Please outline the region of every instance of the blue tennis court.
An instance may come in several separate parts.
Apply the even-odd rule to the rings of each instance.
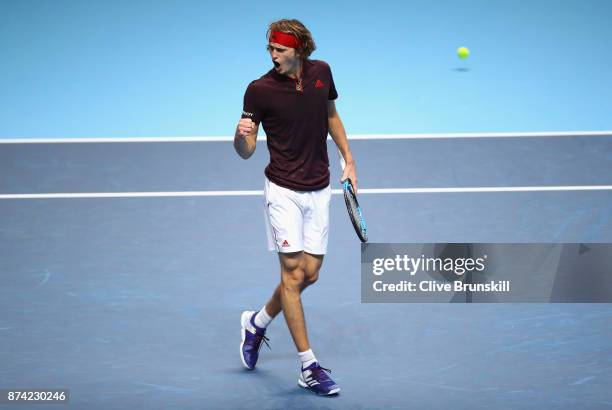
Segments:
[[[277,255],[266,250],[261,192],[268,155],[263,139],[249,162],[238,158],[230,141],[241,110],[242,94],[248,82],[269,69],[264,36],[268,21],[288,15],[304,19],[320,46],[313,57],[330,62],[340,97],[336,103],[348,132],[359,175],[360,196],[372,242],[612,243],[612,142],[609,26],[610,2],[445,2],[382,3],[374,9],[361,3],[304,6],[289,3],[267,12],[237,1],[222,9],[197,2],[155,3],[6,2],[0,5],[7,22],[0,37],[10,61],[1,67],[0,143],[0,389],[64,388],[70,390],[69,408],[283,409],[288,408],[356,409],[393,408],[603,409],[612,406],[612,309],[609,304],[361,304],[360,247],[337,190],[332,199],[330,247],[318,283],[302,294],[312,347],[343,390],[338,397],[321,398],[297,387],[299,362],[283,317],[277,317],[268,330],[272,350],[263,347],[257,371],[244,371],[238,356],[240,312],[261,307],[279,280]],[[222,39],[214,35],[240,12],[252,12],[253,18]],[[333,189],[339,189],[340,172],[332,141],[328,144]],[[473,52],[468,60],[457,60],[454,50],[467,44]],[[34,404],[14,408],[47,408]]]

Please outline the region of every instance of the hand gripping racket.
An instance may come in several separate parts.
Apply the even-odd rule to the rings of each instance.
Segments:
[[[344,197],[350,219],[353,226],[361,242],[367,242],[368,240],[366,223],[355,193],[351,180],[348,178],[342,182]],[[346,164],[342,156],[339,151],[340,162],[343,172]]]

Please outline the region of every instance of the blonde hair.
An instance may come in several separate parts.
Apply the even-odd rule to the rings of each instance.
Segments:
[[[296,50],[304,61],[306,59],[317,49],[315,43],[310,32],[299,20],[293,19],[281,19],[270,24],[266,33],[266,37],[268,40],[272,31],[278,31],[291,34],[297,37],[302,44],[300,48]]]

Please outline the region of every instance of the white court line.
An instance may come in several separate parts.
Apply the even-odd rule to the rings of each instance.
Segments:
[[[0,194],[0,200],[7,199],[63,199],[86,198],[140,198],[163,197],[221,197],[244,196],[263,196],[263,190],[238,190],[234,191],[195,191],[161,192],[127,192],[105,193],[51,193],[29,194]],[[440,193],[474,193],[509,192],[540,192],[563,191],[605,191],[612,190],[612,185],[597,185],[593,186],[549,186],[483,187],[411,188],[391,188],[371,189],[365,188],[359,189],[359,194],[417,194]],[[332,194],[342,194],[342,189],[333,189]]]
[[[612,137],[612,131],[553,131],[549,132],[514,132],[468,133],[438,133],[406,134],[377,134],[349,135],[349,140],[399,140],[422,139],[450,139],[454,138],[458,139],[471,138],[516,138],[565,137]],[[167,142],[232,142],[234,137],[228,136],[209,136],[181,137],[177,137],[108,138],[20,138],[4,139],[0,138],[0,144],[53,144],[76,143],[144,143]],[[257,141],[266,141],[266,136],[260,136]],[[327,140],[332,140],[329,136]]]

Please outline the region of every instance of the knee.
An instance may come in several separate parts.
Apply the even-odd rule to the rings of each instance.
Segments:
[[[282,271],[281,280],[283,288],[290,290],[298,290],[303,288],[306,281],[306,276],[304,270],[298,267],[291,269],[286,269]]]
[[[304,288],[314,284],[318,280],[319,276],[319,271],[317,270],[315,271],[309,272],[305,272],[304,284]]]

